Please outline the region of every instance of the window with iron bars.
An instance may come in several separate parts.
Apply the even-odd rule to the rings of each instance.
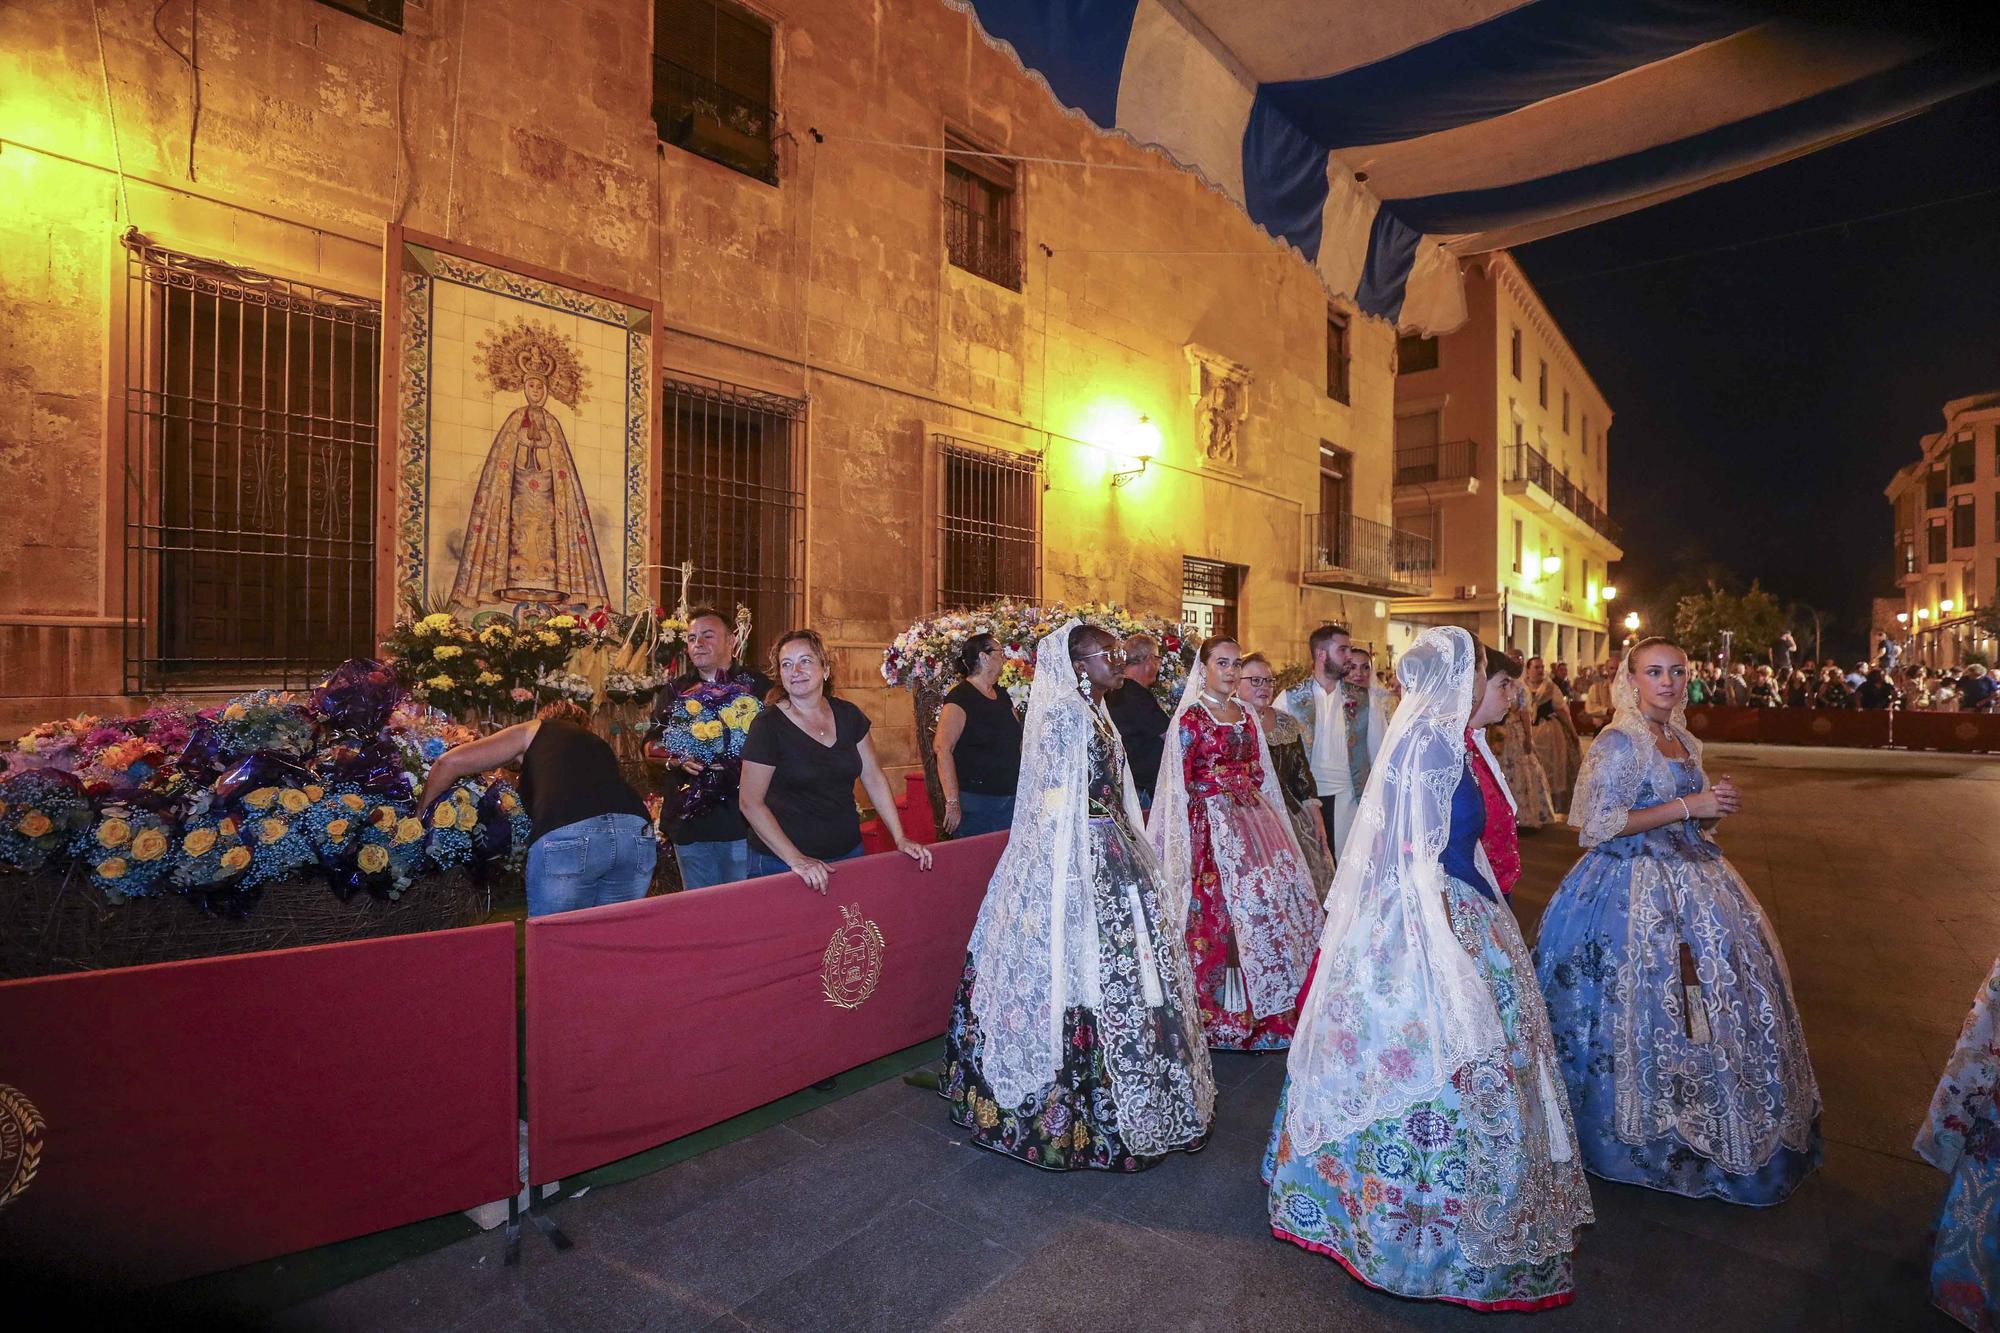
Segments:
[[[1040,456],[1005,453],[946,436],[934,436],[938,457],[934,562],[936,582],[936,610],[953,610],[1004,598],[1033,601],[1038,595],[1042,477]]]
[[[1017,292],[1023,287],[1022,250],[1016,208],[1017,187],[1014,164],[987,153],[962,138],[948,133],[945,138],[944,189],[945,229],[948,256],[953,265]]]
[[[730,616],[738,604],[749,607],[753,620],[752,640],[759,648],[801,622],[804,549],[805,401],[718,382],[669,378],[663,388],[664,459],[668,477],[660,523],[662,561],[670,588],[683,561],[693,562],[690,603],[711,605]],[[741,650],[745,662],[757,662],[748,643]]]
[[[346,658],[372,655],[374,628],[374,540],[380,329],[379,303],[170,250],[128,231],[126,252],[124,427],[127,455],[119,514],[123,530],[124,678],[128,693],[204,685],[305,684]]]
[[[724,0],[655,0],[652,109],[661,140],[773,185],[777,180],[777,161],[773,138],[773,30],[768,21]]]
[[[322,4],[337,9],[389,30],[400,33],[404,30],[404,0],[318,0]]]

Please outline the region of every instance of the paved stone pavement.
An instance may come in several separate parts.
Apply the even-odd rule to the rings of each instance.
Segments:
[[[282,1316],[290,1328],[858,1330],[1137,1329],[1269,1330],[1469,1328],[1488,1315],[1376,1295],[1323,1260],[1269,1237],[1257,1165],[1284,1072],[1282,1056],[1218,1055],[1219,1120],[1209,1148],[1134,1177],[1046,1174],[966,1145],[935,1094],[892,1079],[664,1171],[563,1202],[558,1216],[578,1247],[559,1255],[530,1233],[519,1269],[502,1269],[498,1235],[471,1239],[335,1291]],[[1757,1211],[1592,1181],[1598,1221],[1580,1236],[1576,1303],[1532,1318],[1548,1329],[1952,1329],[1926,1302],[1927,1236],[1945,1181],[1912,1155],[1911,1141],[1972,994],[2000,946],[2000,760],[1711,746],[1709,773],[1733,773],[1747,794],[1746,811],[1720,831],[1731,858],[1772,914],[1789,959],[1825,1101],[1826,1166],[1781,1207]],[[1552,828],[1528,837],[1518,912],[1530,926],[1577,853],[1573,836]]]

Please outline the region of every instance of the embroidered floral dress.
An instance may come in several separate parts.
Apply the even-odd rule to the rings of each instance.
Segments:
[[[1968,1328],[1986,1333],[2000,1326],[2000,960],[1996,962],[1976,997],[1915,1144],[1918,1154],[1952,1178],[1938,1223],[1931,1273],[1932,1300],[1944,1312]]]
[[[1561,813],[1568,810],[1580,763],[1580,746],[1567,700],[1550,678],[1539,687],[1523,688],[1526,715],[1530,720],[1533,749],[1543,771],[1554,810]]]
[[[1182,713],[1180,739],[1190,827],[1191,900],[1185,937],[1209,1047],[1246,1050],[1282,1049],[1289,1044],[1295,1021],[1295,1003],[1323,922],[1309,870],[1294,852],[1282,811],[1273,809],[1261,790],[1263,774],[1255,722],[1246,711],[1236,724],[1220,723],[1201,704]]]
[[[1698,820],[1678,820],[1650,831],[1598,840],[1567,875],[1541,918],[1536,949],[1537,969],[1588,1170],[1602,1177],[1695,1197],[1764,1206],[1783,1201],[1821,1161],[1820,1101],[1782,953],[1761,907]],[[1702,791],[1706,782],[1697,759],[1652,761],[1628,732],[1609,727],[1594,740],[1591,765],[1644,764],[1632,810],[1646,809]],[[1571,820],[1586,832],[1621,828],[1626,812],[1594,809],[1597,790],[1614,784],[1586,781]]]
[[[1534,1311],[1568,1303],[1573,1298],[1571,1228],[1591,1219],[1588,1192],[1569,1129],[1541,998],[1534,986],[1531,958],[1510,910],[1497,900],[1475,857],[1485,825],[1485,798],[1470,765],[1454,790],[1446,857],[1445,902],[1454,935],[1491,991],[1505,1036],[1504,1051],[1459,1069],[1440,1095],[1317,1150],[1291,1142],[1284,1101],[1282,1097],[1263,1165],[1274,1235],[1335,1260],[1360,1282],[1395,1295],[1455,1303],[1486,1311]],[[1386,1063],[1408,1054],[1390,1047],[1376,1057]]]
[[[1506,785],[1515,798],[1519,828],[1536,829],[1555,822],[1556,816],[1547,776],[1535,751],[1524,701],[1515,704],[1494,730],[1499,734],[1495,749]]]
[[[1275,707],[1258,719],[1266,724],[1266,741],[1275,773],[1298,844],[1305,855],[1316,898],[1323,902],[1336,867],[1330,850],[1326,845],[1324,824],[1317,807],[1317,790],[1305,747],[1303,730],[1295,719]]]
[[[981,1072],[982,1035],[971,1003],[978,976],[969,955],[948,1024],[941,1094],[949,1100],[951,1119],[968,1130],[972,1142],[1046,1169],[1139,1171],[1163,1159],[1131,1152],[1119,1133],[1118,1106],[1106,1060],[1139,1078],[1160,1103],[1193,1103],[1196,1078],[1206,1078],[1206,1055],[1190,1048],[1186,1010],[1173,1005],[1171,995],[1185,993],[1185,984],[1168,986],[1167,1007],[1150,1011],[1138,997],[1138,954],[1142,940],[1151,945],[1156,973],[1165,980],[1186,969],[1178,942],[1155,926],[1161,917],[1155,864],[1142,837],[1129,826],[1123,801],[1123,752],[1100,713],[1090,740],[1089,785],[1092,891],[1099,938],[1100,1010],[1072,1004],[1064,1013],[1065,1058],[1054,1083],[1016,1108],[1000,1106]],[[1206,1133],[1191,1133],[1179,1149],[1194,1152],[1206,1144]],[[1135,922],[1132,903],[1139,903],[1144,918]]]

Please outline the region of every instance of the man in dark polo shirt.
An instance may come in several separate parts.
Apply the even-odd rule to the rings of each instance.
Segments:
[[[720,782],[722,800],[714,808],[674,824],[671,835],[685,888],[698,888],[748,879],[747,827],[737,804],[738,774],[736,761],[729,761],[725,771],[710,780]],[[699,607],[690,613],[686,644],[693,671],[675,679],[659,696],[655,717],[666,719],[681,697],[702,683],[725,681],[742,686],[763,703],[773,683],[762,673],[734,662],[738,644],[734,628],[715,608]],[[682,790],[706,770],[702,762],[672,754],[656,744],[650,752],[668,763]]]
[[[1132,776],[1143,806],[1150,810],[1171,716],[1151,691],[1161,669],[1158,643],[1142,631],[1125,640],[1124,684],[1105,697],[1106,706],[1126,750]]]

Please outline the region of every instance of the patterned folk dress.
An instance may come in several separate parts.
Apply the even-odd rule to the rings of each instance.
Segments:
[[[1547,775],[1536,753],[1524,700],[1518,700],[1492,731],[1498,735],[1493,745],[1502,770],[1501,775],[1515,799],[1519,828],[1537,829],[1555,822],[1557,818]]]
[[[1089,752],[1089,800],[1093,905],[1098,931],[1098,967],[1103,993],[1099,1008],[1069,1005],[1064,1016],[1065,1055],[1054,1082],[1016,1107],[1002,1106],[981,1071],[985,1040],[971,1002],[979,977],[969,954],[949,1021],[940,1093],[949,1100],[951,1117],[979,1145],[1045,1169],[1137,1171],[1156,1165],[1165,1155],[1133,1153],[1121,1135],[1109,1061],[1117,1061],[1128,1086],[1140,1086],[1157,1105],[1192,1106],[1197,1100],[1195,1084],[1207,1080],[1206,1055],[1190,1044],[1196,1028],[1174,997],[1189,993],[1185,956],[1170,932],[1157,928],[1161,917],[1156,865],[1142,837],[1129,824],[1123,800],[1124,751],[1101,714],[1096,714]],[[1142,1004],[1136,978],[1141,940],[1150,944],[1154,971],[1167,984],[1164,1009]],[[1192,1153],[1204,1146],[1207,1134],[1193,1131],[1175,1147]],[[1172,1118],[1196,1124],[1200,1119],[1188,1111]],[[1135,922],[1132,904],[1137,901],[1143,917]]]
[[[1247,712],[1233,725],[1219,722],[1199,704],[1180,715],[1180,739],[1190,832],[1191,899],[1185,936],[1207,1042],[1212,1049],[1269,1050],[1288,1046],[1295,1022],[1294,1002],[1323,922],[1309,868],[1293,850],[1285,811],[1273,809],[1261,789],[1264,778],[1255,721]],[[1230,969],[1237,968],[1241,985],[1230,986]]]
[[[1588,847],[1541,916],[1536,949],[1537,969],[1588,1170],[1605,1178],[1690,1196],[1766,1206],[1783,1201],[1821,1161],[1820,1102],[1783,956],[1761,906],[1698,821],[1679,820],[1644,833],[1613,836],[1629,814],[1699,793],[1706,785],[1699,761],[1639,753],[1633,736],[1614,727],[1597,736],[1572,817]],[[1599,774],[1632,763],[1645,769],[1631,806],[1614,811]]]
[[[1939,1308],[1969,1329],[1989,1333],[2000,1325],[2000,959],[1996,962],[1975,999],[1914,1146],[1919,1155],[1952,1178],[1939,1218],[1931,1272],[1932,1299]]]
[[[1513,916],[1477,865],[1476,852],[1486,820],[1482,786],[1470,764],[1453,791],[1449,842],[1445,855],[1445,904],[1454,934],[1492,994],[1505,1036],[1504,1050],[1459,1069],[1439,1094],[1336,1142],[1316,1146],[1293,1143],[1287,1125],[1288,1080],[1263,1163],[1272,1230],[1277,1237],[1338,1261],[1355,1279],[1390,1294],[1460,1304],[1484,1311],[1533,1311],[1566,1304],[1574,1297],[1570,1228],[1590,1219],[1588,1193],[1575,1153],[1531,960]],[[1389,1047],[1374,1058],[1393,1061],[1400,1052]]]

